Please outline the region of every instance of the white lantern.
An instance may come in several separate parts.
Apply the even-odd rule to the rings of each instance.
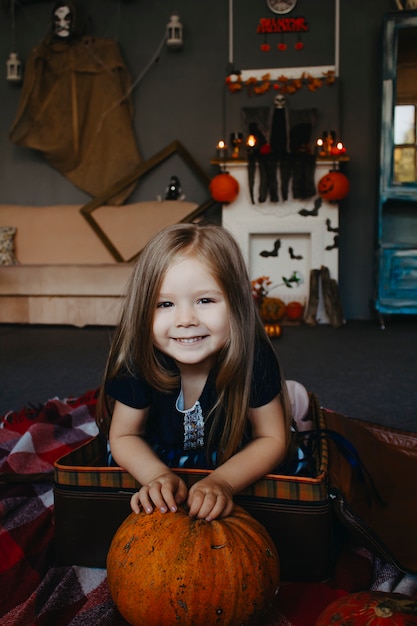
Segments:
[[[179,19],[179,15],[173,14],[170,19],[169,23],[167,24],[166,35],[166,43],[169,48],[174,49],[180,49],[183,45],[183,26]]]
[[[22,79],[22,64],[16,52],[11,52],[9,57],[6,63],[7,70],[7,74],[6,76],[8,81],[15,82],[20,82]]]

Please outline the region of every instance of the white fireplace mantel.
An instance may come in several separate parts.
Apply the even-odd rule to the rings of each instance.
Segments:
[[[291,180],[288,200],[273,203],[268,200],[260,203],[258,199],[259,173],[256,173],[254,189],[254,205],[251,200],[248,181],[247,162],[240,160],[230,160],[224,163],[225,169],[239,182],[239,194],[233,202],[222,207],[222,225],[231,231],[240,245],[252,280],[261,276],[269,276],[272,282],[270,295],[282,298],[287,303],[294,300],[307,303],[309,292],[310,271],[324,266],[328,267],[331,277],[338,280],[338,244],[339,208],[337,204],[326,202],[317,195],[306,200],[293,199],[291,192]],[[321,161],[316,162],[315,178],[316,188],[318,182],[333,166],[333,161]],[[288,289],[282,278],[290,278],[296,271],[303,281]],[[322,312],[321,321],[327,321],[324,312]],[[272,254],[276,246],[277,254]]]

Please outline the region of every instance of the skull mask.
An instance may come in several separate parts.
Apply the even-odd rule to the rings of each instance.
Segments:
[[[62,38],[66,38],[70,37],[72,29],[72,22],[73,16],[69,6],[65,5],[63,6],[57,7],[53,14],[53,22],[54,34],[58,37]]]
[[[284,95],[280,94],[277,94],[274,99],[274,107],[280,109],[285,108],[286,104],[286,100]]]

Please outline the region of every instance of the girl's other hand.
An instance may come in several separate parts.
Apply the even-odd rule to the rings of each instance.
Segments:
[[[220,517],[226,517],[232,513],[234,507],[232,487],[226,482],[218,480],[211,476],[208,476],[195,484],[190,488],[187,502],[190,516],[211,521]]]
[[[162,514],[169,511],[176,512],[179,504],[183,503],[187,497],[187,488],[183,480],[170,471],[155,477],[146,485],[142,486],[140,490],[133,495],[130,501],[132,512],[139,513],[142,506],[146,513],[151,514],[156,506]]]

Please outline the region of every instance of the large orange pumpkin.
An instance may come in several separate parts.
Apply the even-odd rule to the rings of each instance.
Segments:
[[[279,322],[284,317],[286,309],[285,303],[279,298],[264,297],[262,301],[260,307],[260,313],[262,320],[266,323],[270,323]]]
[[[263,625],[262,617],[274,599],[279,584],[279,559],[273,542],[264,527],[243,509],[235,505],[233,515],[210,522],[191,518],[183,508],[175,513],[161,513],[156,511],[149,515],[142,513],[129,515],[115,534],[107,558],[107,579],[111,595],[122,616],[133,626],[213,626],[217,624],[224,626]]]
[[[415,626],[417,622],[417,602],[407,596],[402,594],[371,591],[363,591],[339,598],[326,607],[315,622],[315,626],[366,626]]]
[[[209,184],[209,189],[212,197],[219,202],[227,204],[233,202],[236,198],[239,192],[239,184],[237,180],[228,173],[224,172],[214,177]]]
[[[331,170],[318,181],[318,194],[325,200],[331,202],[336,202],[345,198],[349,192],[350,184],[347,177],[339,171],[335,170]]]

